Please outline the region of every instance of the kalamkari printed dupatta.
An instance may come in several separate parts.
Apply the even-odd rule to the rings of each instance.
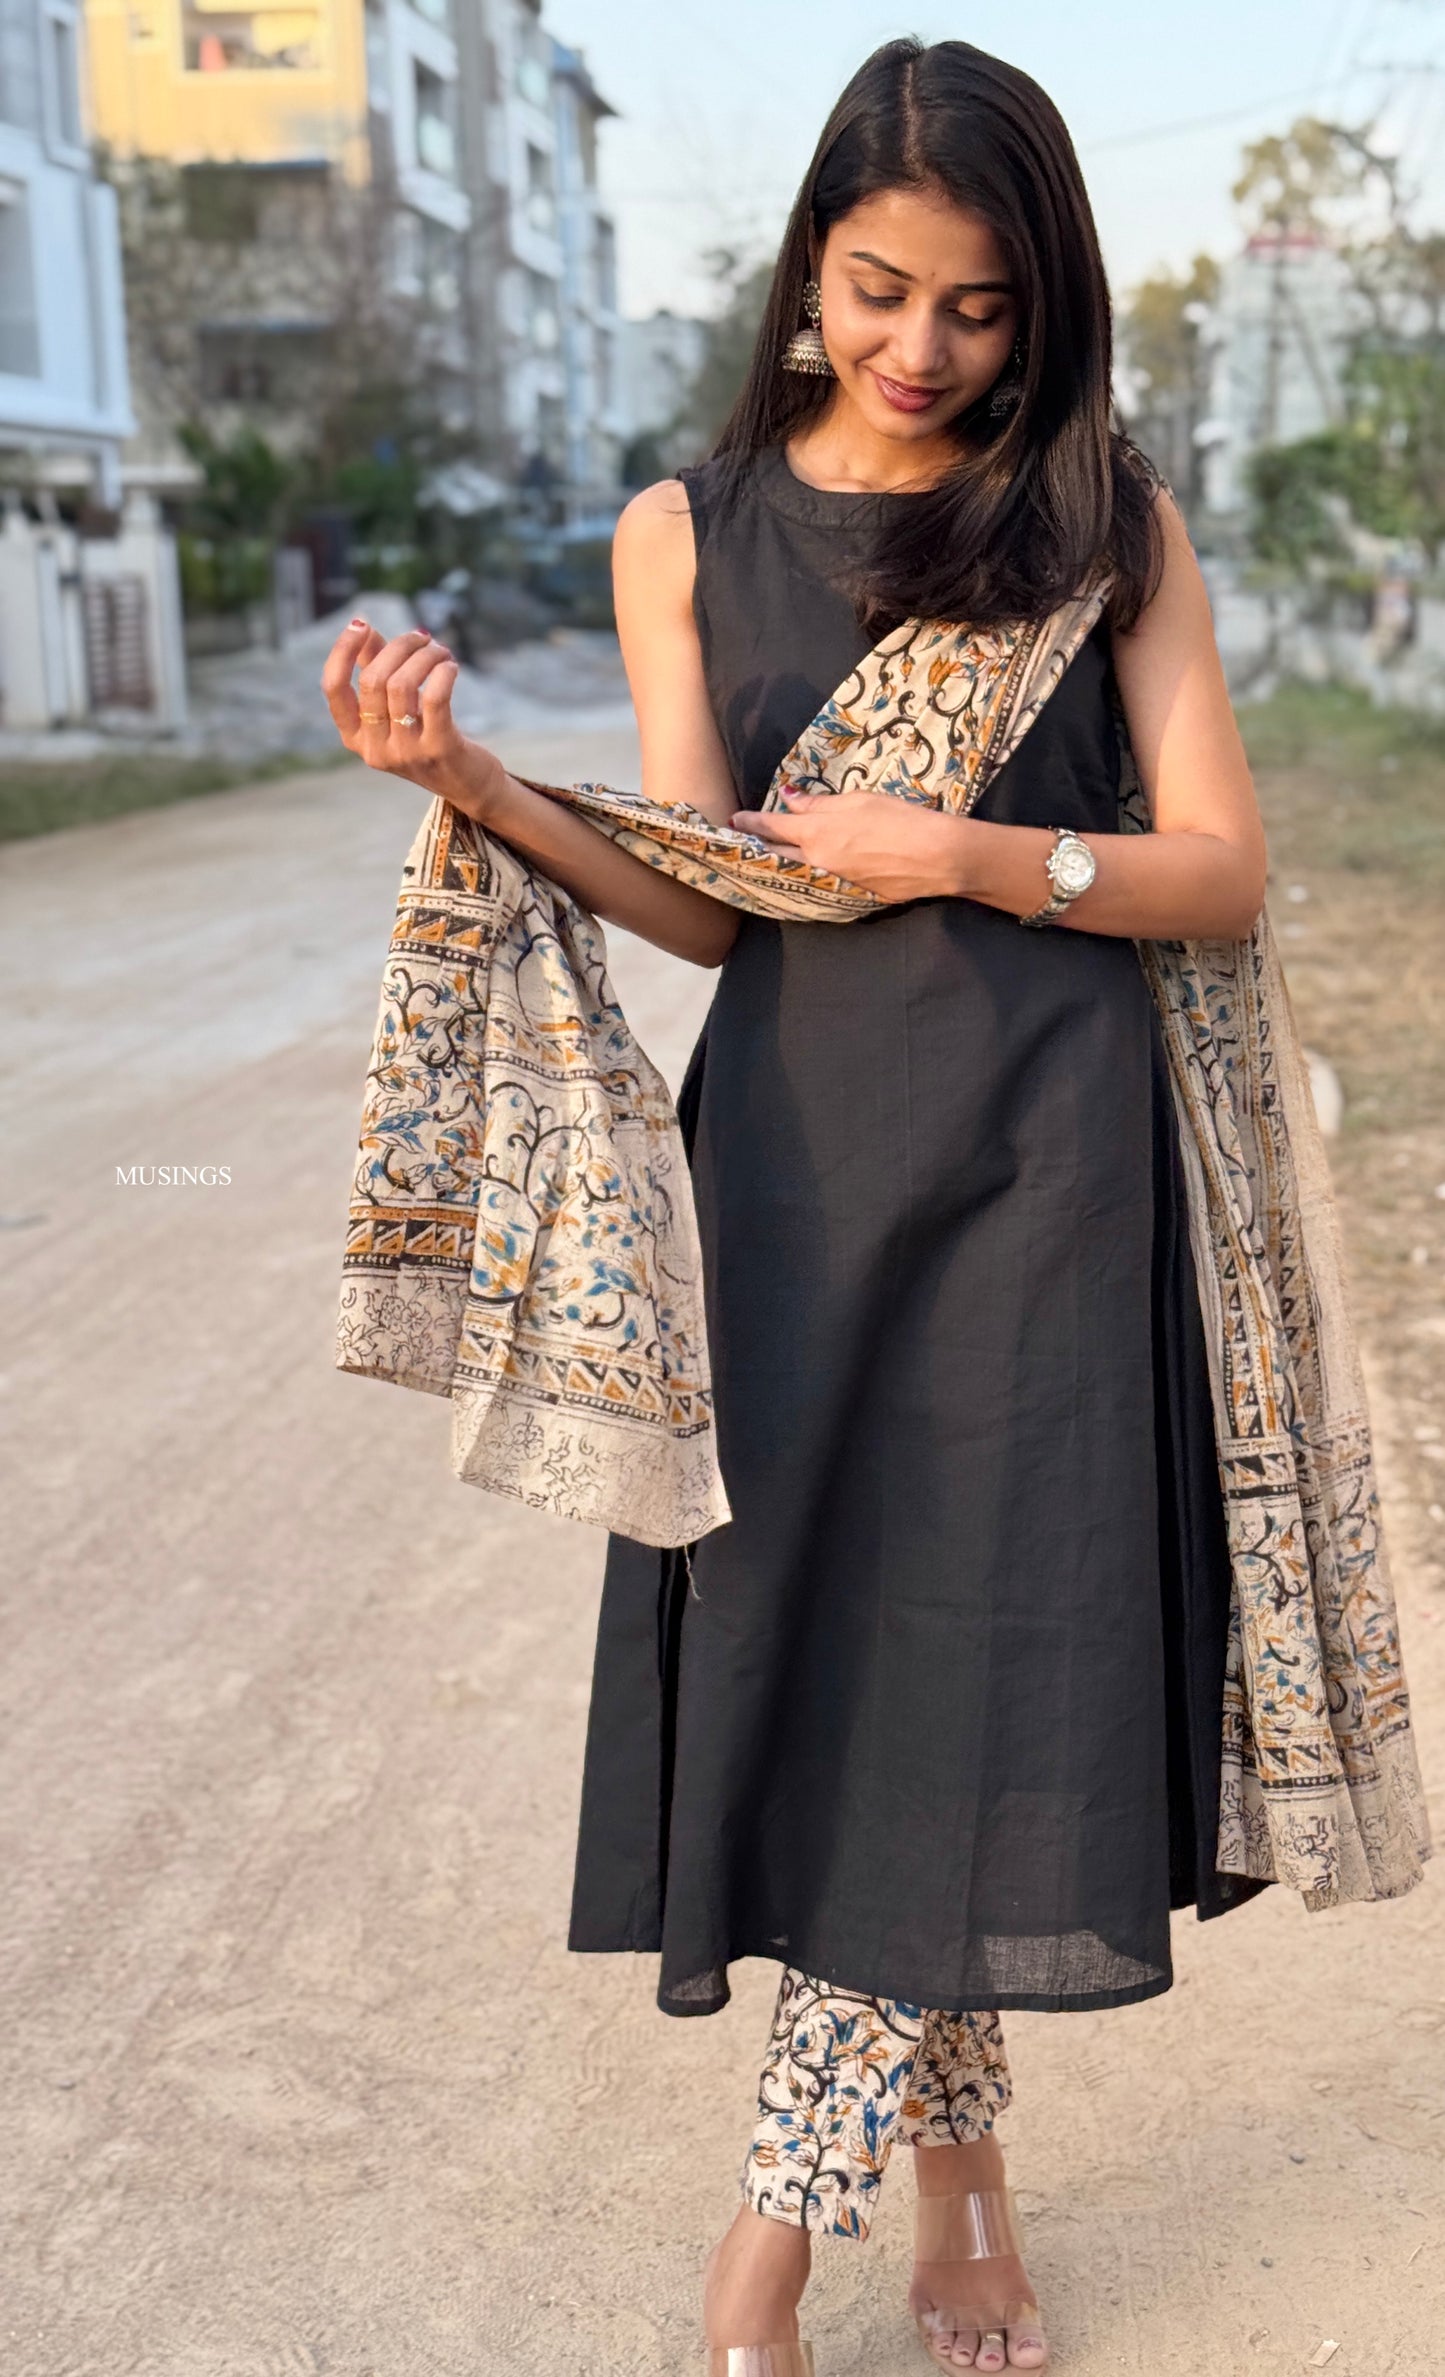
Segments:
[[[731,1515],[715,1449],[698,1235],[681,1132],[668,1088],[636,1043],[609,985],[601,928],[568,893],[440,799],[424,815],[403,873],[367,1080],[338,1321],[337,1366],[450,1398],[453,1469],[466,1481],[657,1546],[692,1544]],[[1168,1049],[1209,1357],[1233,1587],[1224,1707],[1219,1868],[1294,1885],[1311,1908],[1405,1893],[1431,1850],[1380,1520],[1359,1360],[1344,1295],[1338,1229],[1305,1063],[1266,915],[1245,941],[1138,943]],[[813,720],[777,769],[765,806],[792,789],[873,791],[967,813],[1023,737],[1102,615],[1104,585],[1039,624],[983,630],[910,620],[879,642]],[[776,917],[848,923],[882,904],[875,896],[676,803],[584,783],[550,788],[637,857],[736,906]],[[1118,705],[1121,827],[1149,831],[1150,817]]]

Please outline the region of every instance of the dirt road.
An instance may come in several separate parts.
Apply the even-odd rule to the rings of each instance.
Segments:
[[[746,1966],[725,2016],[681,2024],[654,2012],[649,1962],[569,1957],[563,1946],[601,1540],[462,1488],[447,1469],[445,1406],[331,1367],[340,1237],[382,952],[415,794],[352,771],[229,793],[18,846],[5,856],[4,1395],[10,1478],[0,1757],[4,1812],[0,2363],[5,2377],[677,2377],[697,2366],[696,2266],[731,2208],[776,1969]],[[1276,1892],[1209,1927],[1177,1918],[1177,1987],[1155,2002],[1096,2016],[1008,2018],[1019,2096],[1005,2130],[1060,2376],[1268,2377],[1325,2364],[1336,2377],[1427,2377],[1445,2358],[1445,1891],[1437,1871],[1405,1902],[1317,1916]],[[898,2169],[869,2247],[822,2246],[808,2315],[821,2377],[901,2377],[924,2366],[904,2316],[910,2184]],[[1445,1603],[1426,1472],[1375,1351],[1374,1394],[1409,1661],[1431,1780],[1445,1777]],[[614,973],[641,1038],[677,1080],[710,980],[619,941]],[[627,746],[513,743],[513,762],[536,774],[630,774]],[[117,1165],[228,1165],[229,1186],[119,1187]]]

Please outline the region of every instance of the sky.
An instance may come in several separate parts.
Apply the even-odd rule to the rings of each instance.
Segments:
[[[700,259],[718,244],[771,253],[826,113],[846,79],[876,43],[902,33],[966,39],[1004,56],[1040,81],[1064,114],[1080,153],[1116,293],[1161,264],[1179,269],[1201,248],[1225,256],[1239,239],[1230,193],[1242,146],[1308,112],[1357,122],[1378,109],[1386,143],[1402,151],[1420,186],[1422,208],[1445,221],[1445,0],[1219,0],[1187,8],[1172,0],[1030,0],[1027,6],[890,7],[879,0],[546,0],[545,20],[560,39],[584,49],[596,84],[620,115],[602,126],[600,180],[618,221],[622,308],[628,315],[709,310],[713,293]]]

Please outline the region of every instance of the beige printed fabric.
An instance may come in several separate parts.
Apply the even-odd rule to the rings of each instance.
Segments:
[[[635,1043],[607,980],[601,931],[575,900],[440,801],[424,817],[403,876],[367,1081],[338,1327],[339,1366],[451,1397],[453,1466],[466,1481],[659,1545],[689,1544],[730,1515],[713,1432],[699,1249],[685,1151],[667,1088]],[[1169,1053],[1207,1337],[1233,1578],[1219,1864],[1291,1884],[1311,1907],[1401,1894],[1417,1881],[1430,1846],[1326,1160],[1269,923],[1263,916],[1247,942],[1139,943]],[[967,813],[1038,715],[1103,612],[1103,586],[1036,626],[987,630],[910,621],[873,648],[786,754],[769,790],[871,790]],[[677,804],[587,784],[551,790],[645,861],[753,913],[845,923],[879,906],[876,897]],[[1149,817],[1120,712],[1122,824],[1148,831]]]
[[[451,1466],[465,1482],[657,1545],[694,1541],[730,1516],[715,1453],[697,1234],[688,1164],[668,1088],[633,1039],[607,978],[602,930],[570,897],[440,800],[425,813],[403,871],[369,1063],[343,1265],[335,1360],[340,1368],[451,1398]]]

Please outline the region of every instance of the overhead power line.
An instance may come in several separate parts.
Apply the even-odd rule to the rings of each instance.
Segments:
[[[1263,96],[1246,104],[1216,113],[1186,118],[1081,142],[1078,146],[1086,153],[1146,143],[1187,133],[1246,121],[1272,108],[1315,100],[1374,70],[1365,66],[1295,90]]]

